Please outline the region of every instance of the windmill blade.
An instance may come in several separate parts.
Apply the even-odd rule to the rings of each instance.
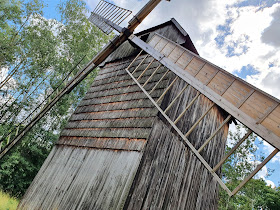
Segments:
[[[112,4],[112,3],[102,0],[101,0],[97,6],[91,14],[89,18],[89,21],[93,23],[95,25],[101,30],[108,35],[109,34],[115,29],[119,27],[119,23],[120,25],[132,12],[132,11],[122,8]],[[112,27],[113,24],[116,27]]]
[[[59,101],[62,97],[70,92],[89,74],[101,63],[116,49],[124,42],[128,39],[128,34],[131,34],[133,31],[141,22],[158,4],[162,0],[150,0],[137,14],[132,20],[137,19],[139,21],[133,21],[133,23],[129,25],[127,33],[122,33],[118,36],[114,37],[92,60],[67,83],[61,91],[54,96],[51,100],[40,112],[36,114],[28,124],[15,136],[13,140],[0,151],[0,159],[9,152],[11,148],[19,142],[26,134],[40,119],[44,117],[47,112]],[[101,10],[97,8],[96,11],[98,12]]]
[[[181,138],[184,145],[190,148],[193,153],[225,191],[231,196],[235,195],[260,169],[280,151],[280,132],[277,126],[279,125],[280,101],[218,67],[203,59],[199,56],[175,43],[156,33],[148,44],[135,35],[131,35],[129,39],[142,50],[134,60],[129,65],[125,70],[129,75],[149,99],[174,130],[176,131]],[[247,177],[232,191],[228,189],[216,172],[221,166],[252,133],[257,134],[274,147],[274,151],[256,167],[254,171]],[[209,143],[217,134],[231,119],[236,119],[248,128],[248,132],[232,149],[229,153],[225,155],[217,165],[212,168],[202,155],[202,152]],[[188,137],[198,125],[207,115],[214,106],[218,107],[226,111],[228,115],[221,124],[199,148],[195,148],[190,141]],[[185,134],[176,125],[187,111],[199,97],[207,97],[212,103]],[[169,109],[186,89],[189,85],[197,91],[197,94],[184,110],[174,121],[168,115]],[[171,89],[178,78],[185,82],[185,86],[172,101],[168,104],[165,110],[160,107],[158,103]],[[151,94],[164,78],[168,74],[173,74],[173,79],[165,89],[161,96],[156,101]],[[139,80],[146,72],[153,62],[160,64],[144,84],[140,84]],[[157,70],[162,66],[167,68],[166,73],[160,78],[153,78]],[[138,68],[148,56],[154,58],[143,71]],[[149,93],[145,87],[150,80],[157,83]],[[132,71],[130,68],[137,58],[141,60],[139,65]],[[136,71],[139,76],[135,77]],[[236,95],[240,96],[238,98],[234,97]],[[146,51],[147,55],[143,55]]]

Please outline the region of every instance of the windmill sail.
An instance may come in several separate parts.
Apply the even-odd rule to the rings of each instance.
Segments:
[[[122,23],[132,12],[129,10],[122,8],[103,0],[101,0],[95,9],[91,14],[89,18],[89,22],[90,21],[105,33],[110,34],[114,29],[111,25],[106,22],[109,21],[114,24],[118,25]]]

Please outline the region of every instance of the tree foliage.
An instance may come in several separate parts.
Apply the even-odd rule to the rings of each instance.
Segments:
[[[0,90],[7,94],[0,99],[0,136],[2,147],[15,136],[17,129],[22,129],[30,120],[47,102],[46,98],[52,98],[55,93],[80,70],[82,66],[88,63],[91,59],[111,37],[105,35],[90,23],[87,19],[87,11],[85,2],[78,0],[68,0],[57,5],[60,20],[44,18],[43,14],[44,2],[39,0],[24,1],[20,0],[2,0],[0,4],[0,71],[4,77],[0,79],[1,83]],[[0,188],[5,191],[15,196],[22,196],[36,174],[58,137],[60,131],[95,77],[97,71],[94,71],[78,86],[70,93],[61,99],[43,119],[29,133],[19,145],[0,161]],[[8,75],[13,75],[5,85],[3,81]],[[30,118],[25,118],[30,115]]]
[[[238,209],[242,210],[263,209],[268,209],[275,210],[280,209],[280,188],[273,189],[269,186],[267,186],[265,181],[261,178],[253,178],[234,196],[231,199],[224,190],[220,190],[219,209],[224,210],[233,210]],[[248,176],[253,169],[255,168],[258,161],[262,161],[265,157],[261,154],[257,153],[257,148],[256,144],[258,144],[256,135],[251,134],[241,145],[236,151],[233,155],[231,155],[225,163],[222,168],[222,177],[226,184],[229,189],[232,190],[238,186],[244,178]],[[244,129],[242,126],[238,125],[236,132],[229,132],[229,139],[230,143],[234,145],[242,138]],[[228,145],[226,149],[227,152],[231,149]]]

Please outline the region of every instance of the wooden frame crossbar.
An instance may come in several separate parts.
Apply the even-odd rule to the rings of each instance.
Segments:
[[[174,129],[179,135],[183,140],[183,144],[191,149],[191,150],[195,155],[208,170],[213,176],[214,178],[227,193],[231,196],[232,196],[232,193],[231,192],[219,177],[212,169],[209,165],[204,159],[198,152],[190,142],[187,138],[175,124],[168,116],[160,107],[157,103],[151,96],[137,80],[129,70],[127,67],[125,70],[138,86],[144,93],[158,110],[168,122]],[[212,108],[215,105],[213,104],[209,106]]]
[[[172,106],[176,101],[182,94],[187,88],[189,84],[186,84],[183,88],[177,95],[173,100],[164,111],[166,113]]]

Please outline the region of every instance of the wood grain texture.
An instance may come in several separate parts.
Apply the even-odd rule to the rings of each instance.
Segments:
[[[108,209],[121,209],[124,203],[142,154],[138,152],[132,151],[101,150],[97,149],[81,148],[60,145],[54,148],[46,161],[19,205],[18,209]],[[95,200],[93,195],[98,195]]]

